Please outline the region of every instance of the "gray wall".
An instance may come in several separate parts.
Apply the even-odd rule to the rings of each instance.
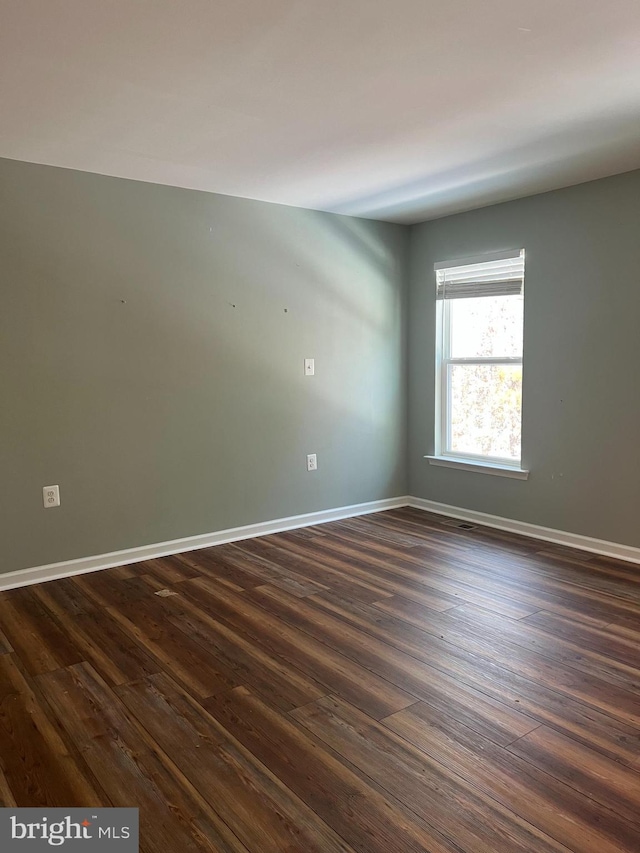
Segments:
[[[405,288],[406,228],[351,218],[5,160],[0,160],[0,472],[0,570],[6,571],[187,536],[270,519],[404,494],[406,433]],[[52,483],[61,485],[61,508],[43,510],[41,488]],[[303,357],[316,358],[316,377],[303,377]],[[317,452],[319,471],[306,473],[306,453]]]
[[[428,499],[632,545],[639,545],[640,426],[640,171],[409,228],[0,159],[0,474],[0,572],[172,539],[285,516],[409,493]],[[433,451],[434,387],[434,261],[518,246],[526,248],[523,462],[532,472],[527,482],[428,466],[422,456]],[[55,482],[61,486],[62,507],[44,511],[41,488]],[[305,355],[316,358],[316,377],[305,379],[301,366]],[[305,455],[318,452],[319,472],[306,473]],[[409,311],[405,296],[405,261],[410,266]]]
[[[411,234],[409,349],[409,491],[415,496],[621,543],[640,547],[640,171],[459,215],[413,227]],[[531,469],[530,480],[520,481],[430,466],[422,456],[433,452],[435,288],[433,262],[515,247],[526,248],[523,398],[523,466]]]

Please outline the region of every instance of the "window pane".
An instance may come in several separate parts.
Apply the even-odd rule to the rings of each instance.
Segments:
[[[450,450],[459,453],[498,457],[519,461],[521,453],[521,419],[522,365],[449,365],[450,393]]]
[[[453,299],[449,301],[450,321],[450,354],[452,358],[497,357],[521,357],[523,336],[523,297],[519,295]]]

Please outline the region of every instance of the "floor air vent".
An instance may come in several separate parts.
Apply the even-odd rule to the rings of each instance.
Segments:
[[[454,519],[444,522],[445,525],[454,527],[458,529],[467,530],[471,530],[476,529],[476,525],[466,522],[464,522]]]

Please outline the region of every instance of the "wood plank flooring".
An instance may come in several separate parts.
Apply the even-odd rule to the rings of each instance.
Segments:
[[[569,853],[636,853],[640,848],[640,567],[487,529],[461,530],[453,520],[404,508],[0,593],[0,803],[21,806],[139,806],[143,853],[295,853]]]

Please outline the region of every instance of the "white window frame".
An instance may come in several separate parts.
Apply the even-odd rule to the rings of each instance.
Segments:
[[[514,472],[514,476],[529,474],[521,466],[521,458],[517,459],[469,453],[461,453],[451,449],[451,367],[455,365],[490,365],[523,366],[523,357],[489,357],[455,358],[451,356],[451,299],[436,299],[436,333],[435,456],[427,457],[432,464],[442,465],[446,467],[461,466],[474,470],[496,469],[488,473]],[[524,257],[524,249],[511,252],[460,260],[435,265],[435,269],[452,268],[469,264],[477,264],[520,256]]]

